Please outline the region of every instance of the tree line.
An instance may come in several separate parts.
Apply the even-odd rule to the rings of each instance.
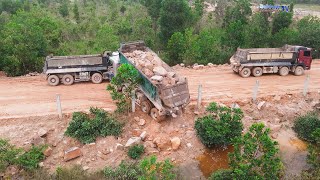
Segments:
[[[105,50],[116,51],[120,42],[139,40],[144,40],[149,47],[158,52],[161,57],[171,65],[182,63],[188,64],[199,63],[212,63],[219,64],[226,63],[237,48],[277,47],[286,44],[297,44],[320,49],[320,19],[316,17],[306,17],[300,20],[293,19],[293,12],[278,12],[272,13],[252,12],[250,0],[218,0],[214,11],[207,11],[204,0],[196,0],[192,1],[182,0],[79,0],[72,1],[54,0],[1,0],[0,5],[0,55],[0,69],[6,72],[10,76],[18,76],[34,71],[41,72],[45,56],[50,54],[61,55],[93,54],[101,53]],[[264,4],[274,3],[274,0],[263,0]]]

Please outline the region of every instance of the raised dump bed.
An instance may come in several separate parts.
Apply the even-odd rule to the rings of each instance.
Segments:
[[[135,42],[131,42],[122,44],[119,50],[120,56],[120,63],[128,63],[134,66],[139,72],[141,76],[142,81],[137,92],[137,102],[145,113],[149,113],[155,119],[159,120],[163,119],[165,115],[171,115],[174,117],[188,104],[190,100],[190,96],[188,88],[188,83],[186,77],[181,77],[169,66],[159,58],[157,54],[147,47],[145,45],[143,41],[139,41]]]

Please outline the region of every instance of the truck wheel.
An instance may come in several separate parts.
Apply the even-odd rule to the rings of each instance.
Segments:
[[[48,78],[48,84],[52,86],[57,86],[59,83],[59,77],[56,75],[50,75]]]
[[[63,76],[62,79],[62,83],[65,85],[72,85],[74,83],[74,79],[72,75],[68,74],[67,74]]]
[[[99,73],[94,73],[91,78],[92,82],[96,84],[97,84],[101,83],[103,79],[102,80],[102,75]]]
[[[149,101],[142,101],[141,105],[141,109],[144,113],[149,114],[152,107]]]
[[[303,75],[304,73],[304,68],[301,66],[297,66],[294,72],[294,75],[299,76]]]
[[[289,68],[287,67],[281,67],[279,71],[279,75],[281,76],[285,76],[289,74]]]
[[[241,76],[244,78],[246,78],[250,76],[251,72],[252,71],[248,68],[243,68],[240,73],[240,77]]]
[[[262,75],[263,73],[263,71],[261,67],[255,67],[252,72],[253,76],[258,77]]]
[[[165,119],[165,115],[160,116],[159,113],[158,109],[154,108],[152,108],[150,114],[152,118],[158,122],[160,122]]]

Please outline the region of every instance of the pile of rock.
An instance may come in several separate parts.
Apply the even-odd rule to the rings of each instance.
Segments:
[[[186,80],[183,78],[179,78],[177,74],[172,70],[168,70],[169,68],[167,66],[155,53],[148,51],[147,51],[136,50],[131,53],[125,53],[125,55],[136,67],[138,69],[146,75],[151,80],[153,84],[158,84],[166,86],[170,86],[174,85],[178,83],[182,83]]]

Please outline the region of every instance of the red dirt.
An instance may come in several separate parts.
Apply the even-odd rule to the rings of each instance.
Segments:
[[[62,108],[64,113],[85,110],[92,106],[106,109],[107,110],[114,110],[115,106],[112,102],[110,95],[106,90],[107,82],[100,84],[93,84],[89,82],[81,83],[76,83],[70,86],[61,85],[54,87],[47,85],[44,75],[32,77],[17,77],[13,78],[7,77],[0,77],[0,119],[9,118],[34,116],[56,114],[56,93],[61,95]],[[289,93],[295,93],[302,92],[305,80],[308,74],[310,77],[310,82],[309,87],[310,91],[320,91],[320,61],[315,61],[311,70],[306,72],[306,75],[300,76],[289,75],[284,77],[274,74],[267,75],[257,78],[256,77],[242,78],[238,75],[233,73],[229,66],[221,66],[196,70],[186,68],[176,67],[179,74],[187,77],[189,84],[191,99],[195,102],[198,92],[198,85],[202,83],[203,89],[202,97],[204,102],[217,101],[233,101],[251,98],[256,80],[260,81],[260,87],[258,96],[273,95],[279,95]]]

